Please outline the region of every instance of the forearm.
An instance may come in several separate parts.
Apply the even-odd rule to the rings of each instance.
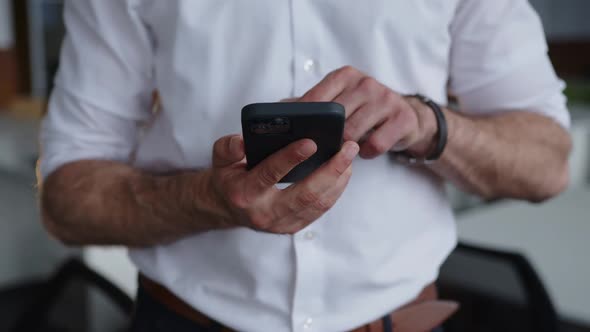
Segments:
[[[511,112],[486,116],[466,115],[445,109],[449,130],[449,141],[445,152],[438,162],[430,166],[432,170],[461,188],[489,200],[501,198],[515,198],[538,202],[554,196],[565,189],[568,184],[568,158],[571,148],[571,140],[568,132],[552,120],[544,116],[527,112]]]
[[[151,175],[123,164],[109,161],[95,161],[89,160],[67,164],[50,175],[43,184],[41,199],[44,224],[51,233],[62,241],[70,245],[103,244],[123,245],[135,247],[149,246],[170,242],[188,235],[224,227],[222,210],[212,198],[208,178],[206,172],[186,172],[165,176]]]

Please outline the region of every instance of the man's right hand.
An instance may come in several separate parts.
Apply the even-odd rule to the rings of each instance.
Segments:
[[[227,226],[243,226],[262,231],[280,234],[294,234],[307,226],[316,220],[334,205],[345,189],[352,173],[352,161],[359,151],[358,145],[354,142],[346,142],[338,154],[305,179],[282,190],[274,186],[291,170],[314,154],[318,148],[312,140],[306,139],[295,142],[272,155],[252,169],[248,171],[246,167],[243,139],[238,135],[221,137],[213,146],[213,166],[209,175],[211,190],[220,206],[225,210]]]
[[[347,142],[336,156],[305,179],[281,191],[274,185],[294,167],[315,153],[317,146],[310,140],[303,140],[292,144],[268,158],[250,171],[246,170],[243,142],[241,136],[228,136],[217,141],[214,146],[213,167],[203,171],[182,171],[165,175],[151,174],[123,163],[105,160],[80,160],[63,165],[46,178],[41,195],[42,201],[43,221],[48,231],[63,242],[70,245],[102,244],[141,247],[170,243],[184,237],[212,230],[243,226],[267,232],[291,234],[297,232],[316,220],[333,205],[343,192],[351,175],[351,162],[359,149],[355,142]]]

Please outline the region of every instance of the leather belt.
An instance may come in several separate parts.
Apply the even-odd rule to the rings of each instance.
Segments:
[[[395,332],[428,332],[438,327],[458,310],[458,302],[437,300],[437,292],[435,284],[430,284],[411,302],[393,312],[389,316],[391,325],[393,326]],[[141,286],[149,295],[175,313],[196,323],[203,326],[218,327],[220,332],[234,332],[234,331],[213,320],[207,316],[195,309],[172,293],[167,288],[152,280],[140,274],[139,278],[139,282]],[[351,331],[352,332],[381,332],[386,331],[387,319],[379,319],[375,321],[362,326]]]

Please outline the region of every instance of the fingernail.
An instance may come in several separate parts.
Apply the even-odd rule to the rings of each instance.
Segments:
[[[353,159],[355,158],[359,151],[359,146],[356,144],[349,144],[345,149],[344,153],[347,158],[352,160]]]
[[[236,155],[240,153],[240,144],[241,144],[239,136],[232,136],[229,144],[230,152],[232,155]]]
[[[306,143],[302,144],[299,150],[301,154],[305,156],[309,156],[313,155],[316,151],[316,148],[315,143],[309,142],[304,142]]]

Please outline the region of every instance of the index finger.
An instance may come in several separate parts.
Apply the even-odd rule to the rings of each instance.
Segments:
[[[358,85],[358,82],[363,76],[361,72],[349,66],[346,66],[329,73],[326,77],[307,92],[301,97],[300,102],[328,102],[332,101],[348,88]]]

